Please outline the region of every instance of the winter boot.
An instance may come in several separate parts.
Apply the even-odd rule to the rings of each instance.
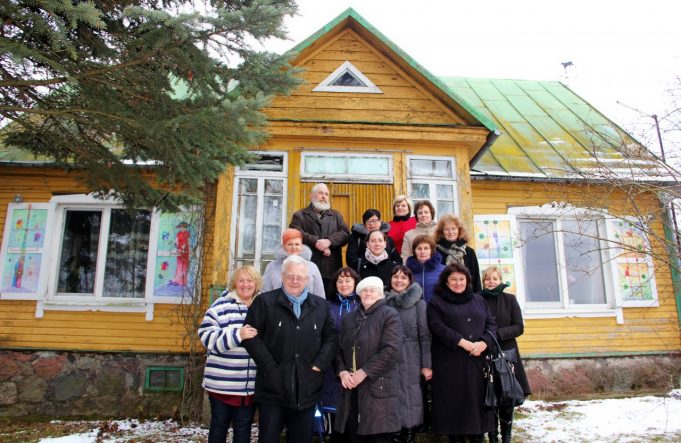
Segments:
[[[512,441],[512,421],[504,421],[502,420],[500,424],[501,430],[501,442],[504,443],[511,443]]]
[[[493,431],[495,432],[491,432],[487,434],[489,443],[499,443],[498,434],[497,430]]]

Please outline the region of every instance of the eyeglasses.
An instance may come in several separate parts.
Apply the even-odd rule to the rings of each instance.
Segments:
[[[285,275],[285,277],[287,281],[296,283],[305,281],[307,278],[307,276],[291,275]]]
[[[370,219],[366,221],[366,224],[371,224],[380,223],[380,219]]]
[[[453,228],[445,228],[444,227],[443,232],[449,233],[458,232],[459,228],[455,227]]]

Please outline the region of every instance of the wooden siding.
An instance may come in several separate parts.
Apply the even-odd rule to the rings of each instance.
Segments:
[[[188,349],[183,339],[185,334],[182,317],[187,314],[187,305],[155,304],[153,321],[145,321],[145,313],[131,313],[96,311],[69,311],[45,310],[43,318],[35,318],[36,301],[0,300],[0,348],[22,348],[99,351],[183,352]],[[88,191],[75,178],[75,173],[47,168],[0,167],[0,212],[0,232],[4,232],[8,203],[12,202],[15,195],[20,193],[24,202],[47,203],[53,195],[84,193]],[[213,267],[213,228],[215,220],[214,212],[209,206],[203,254],[204,301],[210,285]],[[208,189],[208,193],[214,201],[213,189]]]
[[[328,183],[331,196],[332,207],[337,210],[342,214],[350,230],[353,224],[362,222],[362,215],[368,208],[378,209],[381,213],[383,221],[388,221],[392,219],[392,211],[391,206],[395,195],[393,186],[392,184]],[[310,192],[314,183],[301,183],[298,195],[299,201],[309,203]]]
[[[659,303],[659,307],[641,308],[623,308],[624,324],[617,324],[615,317],[577,317],[542,319],[526,319],[525,324],[525,334],[519,340],[522,353],[526,355],[567,354],[593,354],[613,352],[678,352],[681,348],[681,342],[676,306],[669,268],[665,263],[654,262]],[[491,214],[506,214],[509,207],[540,205],[556,201],[571,201],[576,207],[587,202],[594,207],[604,207],[615,213],[626,213],[627,203],[622,193],[597,186],[579,186],[560,184],[490,181],[473,181],[473,210],[476,215]],[[653,213],[659,208],[654,199],[640,196],[640,203]],[[652,227],[661,236],[663,227],[656,221]]]
[[[464,124],[463,120],[410,78],[407,74],[376,50],[352,30],[345,30],[322,47],[297,64],[305,70],[301,77],[307,82],[289,97],[278,97],[265,112],[271,119],[282,119],[321,121],[374,122],[409,124]],[[382,94],[316,92],[311,91],[346,60],[350,62],[382,90]]]

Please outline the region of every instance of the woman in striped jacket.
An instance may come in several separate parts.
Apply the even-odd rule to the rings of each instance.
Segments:
[[[198,332],[200,340],[208,352],[202,387],[208,392],[211,408],[211,420],[208,443],[225,443],[230,423],[234,429],[233,443],[249,443],[254,412],[254,393],[256,373],[255,364],[241,344],[242,340],[252,338],[257,335],[256,329],[244,323],[248,308],[261,289],[262,279],[258,272],[250,265],[235,269],[229,287],[229,292],[225,291],[212,305],[207,311]]]

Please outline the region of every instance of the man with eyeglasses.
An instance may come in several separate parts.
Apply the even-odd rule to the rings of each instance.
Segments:
[[[296,229],[303,233],[303,241],[313,252],[311,260],[319,268],[327,293],[335,297],[335,288],[330,288],[330,278],[336,271],[342,267],[342,247],[347,244],[350,233],[342,215],[337,211],[331,209],[330,195],[328,187],[323,183],[317,183],[312,188],[310,195],[310,204],[306,207],[295,212],[292,217],[289,227]]]
[[[308,442],[312,440],[315,405],[320,401],[325,370],[330,367],[336,352],[338,336],[328,311],[327,302],[322,297],[309,296],[307,288],[308,276],[308,261],[297,255],[291,255],[282,263],[282,287],[257,296],[249,308],[245,323],[259,331],[255,337],[241,342],[257,365],[255,400],[259,410],[259,443],[278,443],[282,429],[286,429],[286,438],[289,443]]]
[[[366,248],[366,240],[368,233],[375,230],[379,230],[387,234],[390,230],[390,224],[381,220],[381,212],[375,209],[367,209],[362,216],[362,223],[357,223],[352,226],[350,237],[346,253],[346,264],[357,272],[360,259],[365,258]],[[400,254],[395,247],[392,239],[388,237],[386,248],[390,260],[401,265],[402,261]]]

